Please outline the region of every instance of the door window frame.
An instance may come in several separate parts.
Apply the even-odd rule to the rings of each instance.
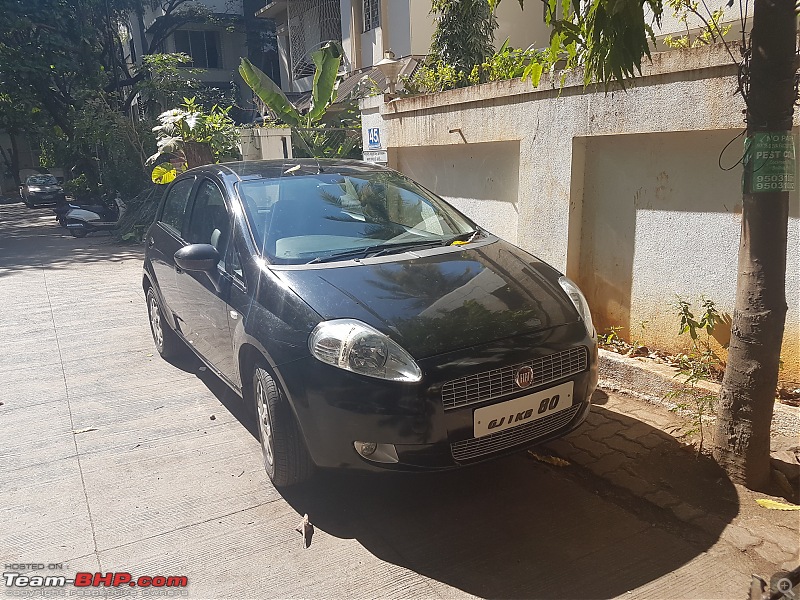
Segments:
[[[164,199],[159,208],[156,217],[156,222],[160,225],[162,229],[169,233],[174,237],[182,241],[184,240],[184,230],[188,223],[188,218],[193,207],[198,178],[195,174],[175,181],[165,192]],[[163,214],[167,204],[167,200],[176,186],[187,181],[192,182],[184,210],[183,221],[181,225],[181,230],[177,231],[173,225],[162,221]]]

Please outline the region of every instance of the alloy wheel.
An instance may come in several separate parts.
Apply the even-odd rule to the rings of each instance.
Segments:
[[[274,467],[274,443],[267,396],[260,380],[257,385],[256,393],[259,427],[261,435],[261,439],[262,449],[267,467],[270,472]]]
[[[153,294],[150,299],[150,318],[154,340],[158,349],[161,350],[163,347],[163,332],[160,314],[160,312],[157,301]]]

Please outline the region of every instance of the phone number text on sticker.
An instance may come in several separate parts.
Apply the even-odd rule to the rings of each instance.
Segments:
[[[572,405],[572,395],[574,383],[570,381],[548,389],[498,404],[474,410],[474,437],[477,438],[527,423],[568,408]]]

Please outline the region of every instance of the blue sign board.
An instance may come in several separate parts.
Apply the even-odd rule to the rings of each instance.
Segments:
[[[368,144],[369,148],[374,149],[381,149],[380,129],[376,127],[377,128],[368,128]]]

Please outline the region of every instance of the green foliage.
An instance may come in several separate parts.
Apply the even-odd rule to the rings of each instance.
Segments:
[[[191,62],[191,57],[182,53],[174,53],[168,54],[158,53],[142,56],[142,63],[137,72],[144,77],[135,86],[140,98],[139,102],[150,112],[163,112],[164,107],[173,106],[189,95],[196,95],[201,88],[201,83],[195,76],[204,71],[186,66]]]
[[[268,108],[273,112],[277,119],[291,126],[298,126],[302,120],[299,111],[288,99],[278,85],[246,58],[242,57],[239,72],[245,82]]]
[[[412,95],[416,94],[440,92],[468,85],[468,78],[466,72],[458,70],[440,60],[418,66],[411,76],[403,78],[402,82],[405,93]]]
[[[624,88],[627,80],[641,72],[642,57],[650,57],[650,43],[656,44],[652,25],[660,25],[663,8],[663,0],[591,0],[585,3],[574,0],[545,0],[545,20],[552,27],[547,64],[554,65],[557,60],[564,60],[564,75],[571,71],[583,70],[585,86],[596,81],[607,87],[615,81]],[[653,16],[649,23],[645,16],[645,6]],[[496,6],[499,0],[486,0],[490,7]]]
[[[623,330],[624,328],[620,326],[609,326],[603,334],[598,334],[598,343],[602,346],[614,346],[624,344],[624,340],[619,336],[619,332]]]
[[[407,94],[434,93],[465,86],[517,78],[529,79],[534,87],[538,87],[542,74],[551,68],[546,54],[533,48],[517,49],[509,46],[507,39],[500,49],[484,62],[473,66],[468,74],[440,60],[433,63],[420,65],[411,76],[403,79],[403,86]]]
[[[160,124],[153,128],[157,141],[157,153],[147,159],[148,165],[167,154],[176,154],[187,160],[185,145],[192,142],[207,145],[210,149],[214,161],[218,162],[238,156],[238,131],[233,120],[227,115],[232,107],[222,108],[215,105],[210,111],[206,111],[197,103],[195,98],[185,98],[180,108],[165,111],[158,118]]]
[[[489,57],[487,61],[474,67],[467,80],[472,84],[512,79],[516,78],[529,79],[534,87],[538,87],[546,62],[546,57],[544,53],[532,48],[524,49],[516,49],[509,46],[508,38],[498,51]]]
[[[338,43],[329,42],[311,55],[316,67],[312,90],[312,109],[305,115],[301,115],[299,110],[288,99],[278,85],[246,58],[242,57],[239,72],[245,82],[278,119],[293,127],[313,127],[322,120],[331,104],[336,100],[337,77],[343,51]]]
[[[698,457],[702,452],[705,439],[704,429],[705,421],[716,412],[717,396],[708,392],[700,386],[700,382],[710,380],[719,367],[719,359],[709,349],[700,353],[685,354],[678,357],[679,363],[679,372],[676,377],[683,376],[681,389],[667,393],[665,398],[674,401],[673,412],[684,411],[690,414],[692,427],[684,432],[688,435],[699,434],[699,442],[697,450]]]
[[[718,396],[706,392],[699,384],[703,381],[717,379],[722,369],[722,361],[711,348],[710,336],[721,317],[713,300],[702,297],[701,302],[702,315],[698,321],[694,315],[689,302],[678,295],[675,306],[679,320],[679,335],[689,334],[692,341],[692,350],[687,354],[682,354],[677,357],[679,372],[676,376],[683,376],[682,389],[667,393],[667,398],[675,402],[675,410],[683,410],[691,413],[693,428],[686,434],[698,433],[700,437],[698,449],[698,455],[702,452],[704,441],[704,419],[714,413]],[[698,332],[706,332],[704,341],[699,337]]]
[[[337,43],[329,42],[313,53],[312,58],[316,68],[313,80],[311,109],[305,115],[290,102],[278,85],[245,58],[242,59],[239,71],[246,83],[281,123],[292,127],[293,152],[296,157],[361,158],[360,114],[357,103],[359,97],[371,92],[374,86],[355,90],[351,96],[333,107],[337,99],[337,79],[342,57],[341,47]]]
[[[335,43],[328,43],[321,48],[313,52],[311,56],[315,66],[312,89],[312,105],[307,117],[309,125],[321,119],[329,107],[336,99],[337,93],[336,89],[337,83],[338,71],[341,63],[342,53],[341,47]]]
[[[175,180],[179,172],[177,168],[171,162],[164,162],[154,167],[151,176],[152,182],[159,185],[165,185],[170,183]]]
[[[697,344],[699,330],[705,330],[707,334],[711,334],[715,326],[720,320],[720,315],[713,300],[701,298],[701,306],[703,313],[698,322],[691,310],[691,304],[678,295],[675,306],[680,320],[680,324],[679,335],[689,333],[695,347]]]
[[[62,167],[82,176],[95,195],[101,182],[106,189],[118,191],[127,199],[146,186],[149,179],[145,161],[155,143],[148,117],[141,122],[130,119],[130,105],[137,97],[141,106],[152,108],[175,97],[186,97],[188,90],[202,91],[194,75],[199,71],[185,68],[186,56],[153,53],[178,27],[191,23],[207,22],[211,17],[207,9],[195,6],[188,0],[83,0],[72,2],[62,0],[6,1],[0,15],[0,129],[21,131],[42,150],[41,163],[49,167]],[[131,65],[124,57],[127,26],[131,16],[157,7],[156,16],[148,23],[147,42],[141,67]]]
[[[90,185],[85,174],[78,175],[79,176],[64,183],[63,188],[66,194],[71,196],[78,201],[88,200],[96,192],[96,188]]]
[[[724,16],[724,9],[718,9],[710,12],[705,6],[708,17],[701,11],[699,2],[692,0],[666,0],[666,5],[673,10],[674,17],[686,27],[686,34],[681,36],[667,35],[664,39],[664,44],[671,48],[693,48],[714,43],[723,39],[731,31],[732,25],[721,26],[721,21]],[[692,38],[690,32],[689,19],[691,15],[701,23],[701,30]]]
[[[457,72],[470,73],[475,65],[482,65],[494,52],[493,42],[497,21],[493,10],[485,0],[433,0],[431,11],[434,17],[436,24],[430,47],[430,64],[441,63],[453,68]]]

